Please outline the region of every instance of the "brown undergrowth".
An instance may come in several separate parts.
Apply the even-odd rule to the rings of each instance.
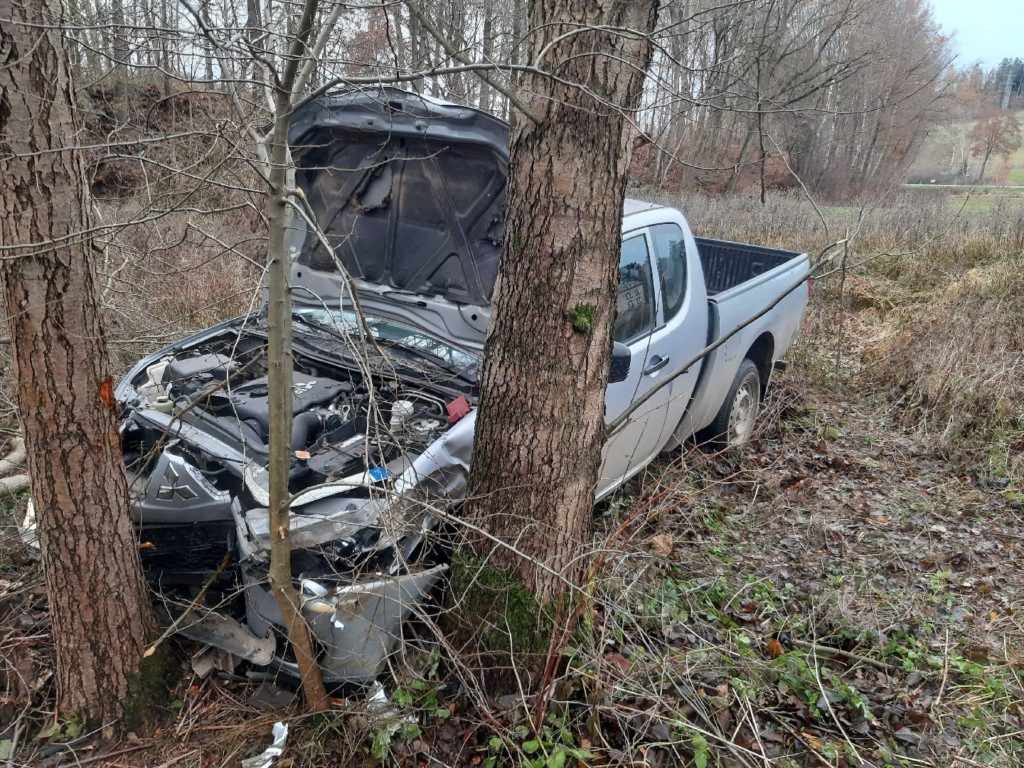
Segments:
[[[266,747],[272,722],[283,718],[292,726],[284,759],[302,765],[501,766],[795,766],[1012,766],[1024,763],[1022,667],[1024,593],[1020,446],[1020,236],[1013,211],[961,220],[933,200],[918,208],[894,206],[873,218],[851,207],[822,211],[831,218],[829,237],[858,229],[844,265],[819,282],[790,370],[777,381],[756,440],[744,451],[716,454],[695,447],[662,459],[614,499],[598,508],[597,568],[579,624],[558,649],[562,659],[539,724],[536,699],[460,694],[459,660],[428,639],[397,661],[386,707],[370,708],[361,692],[339,692],[336,709],[327,715],[303,716],[293,707],[270,711],[257,683],[235,679],[196,679],[188,669],[168,698],[163,725],[103,756],[55,710],[43,582],[9,526],[0,544],[0,712],[18,765],[232,765]],[[107,295],[116,340],[126,348],[122,361],[174,335],[244,309],[258,267],[236,256],[258,232],[225,219],[199,232],[183,210],[149,230],[122,230],[123,275],[130,274],[145,302],[118,288]],[[695,200],[691,216],[705,234],[818,250],[828,243],[812,207],[788,195],[763,210],[746,200]],[[197,276],[192,294],[161,274],[172,263]],[[22,500],[3,500],[5,524],[21,513]]]

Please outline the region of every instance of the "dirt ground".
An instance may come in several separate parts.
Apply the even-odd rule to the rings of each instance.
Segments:
[[[62,721],[56,711],[42,578],[8,524],[0,551],[0,760],[11,766],[233,766],[267,747],[275,720],[289,723],[288,747],[276,766],[590,766],[1018,766],[1024,761],[1024,495],[1006,474],[1009,457],[992,448],[952,451],[931,433],[911,428],[893,398],[862,381],[846,352],[835,367],[829,314],[815,309],[789,371],[778,378],[756,440],[742,452],[718,453],[695,447],[661,459],[617,499],[598,508],[598,545],[607,553],[593,579],[593,606],[562,651],[566,659],[539,728],[529,725],[537,700],[494,696],[483,710],[459,692],[457,667],[435,648],[425,655],[432,661],[388,686],[389,706],[375,709],[360,695],[337,700],[337,709],[325,715],[303,716],[284,687],[227,679],[195,679],[185,660],[190,647],[180,646],[183,674],[148,730],[102,750],[73,722]],[[5,523],[12,523],[25,500],[4,501]]]
[[[1018,765],[1024,762],[1024,602],[1023,536],[1024,501],[1005,481],[991,457],[972,465],[945,457],[929,437],[908,433],[883,399],[862,394],[853,386],[818,387],[806,380],[782,382],[774,402],[779,418],[742,457],[712,456],[693,450],[669,466],[658,482],[681,475],[701,502],[658,526],[673,533],[673,570],[684,573],[699,628],[693,650],[724,649],[707,667],[707,682],[730,702],[721,732],[755,753],[802,764],[949,765]],[[749,703],[747,721],[739,724],[742,699]]]

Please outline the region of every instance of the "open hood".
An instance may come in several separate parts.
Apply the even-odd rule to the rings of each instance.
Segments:
[[[491,296],[497,276],[503,230],[508,153],[508,126],[503,121],[475,109],[439,102],[417,94],[386,88],[325,96],[302,107],[295,113],[289,138],[297,168],[296,180],[324,237],[320,237],[297,216],[291,243],[293,255],[292,282],[299,303],[305,294],[322,301],[336,300],[343,287],[339,265],[353,278],[374,311],[414,322],[437,334],[476,347],[482,346]]]

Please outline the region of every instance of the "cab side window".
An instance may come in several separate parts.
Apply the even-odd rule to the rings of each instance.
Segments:
[[[616,317],[613,329],[613,340],[627,344],[651,332],[655,324],[655,299],[653,285],[651,264],[646,241],[642,234],[623,240],[620,258],[620,279]]]
[[[687,287],[686,260],[685,244],[682,230],[677,224],[666,223],[653,226],[650,229],[660,277],[662,299],[664,303],[664,319],[666,323],[676,315],[684,302]]]

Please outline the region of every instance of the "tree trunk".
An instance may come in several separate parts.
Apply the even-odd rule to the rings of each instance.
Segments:
[[[128,30],[125,20],[123,0],[113,0],[112,4],[113,24],[113,48],[112,53],[114,61],[113,76],[116,93],[116,108],[121,118],[127,120],[128,110],[128,63],[130,56],[130,50],[128,42]]]
[[[160,24],[164,31],[160,34],[159,55],[159,64],[162,77],[163,97],[168,100],[172,95],[171,72],[170,56],[169,51],[170,43],[168,39],[170,35],[170,30],[168,8],[168,0],[160,0]]]
[[[484,17],[482,31],[482,58],[485,63],[492,63],[494,46],[493,33],[493,19],[494,13],[492,7],[486,3],[483,9]],[[480,89],[479,108],[484,111],[490,111],[492,88],[486,83],[481,80],[479,84]]]
[[[293,364],[291,331],[292,315],[289,281],[290,260],[287,245],[288,218],[287,214],[288,178],[291,167],[287,138],[293,107],[293,87],[317,11],[317,0],[306,0],[290,36],[288,57],[275,92],[275,118],[267,149],[270,157],[268,229],[268,306],[269,468],[269,528],[271,532],[271,552],[269,582],[285,624],[288,637],[295,655],[308,708],[316,712],[327,708],[328,700],[307,624],[300,610],[300,597],[292,578],[289,521],[290,490],[288,486],[291,457]]]
[[[513,574],[544,604],[560,598],[568,584],[577,584],[582,572],[581,551],[591,535],[593,502],[605,429],[605,398],[617,286],[622,212],[632,111],[637,107],[652,50],[648,38],[597,30],[566,36],[538,63],[563,79],[584,86],[578,89],[539,75],[524,77],[522,92],[536,120],[519,115],[512,131],[506,225],[500,275],[492,303],[493,313],[486,345],[479,415],[477,419],[468,514],[489,533],[519,550],[525,558],[499,546],[490,563]],[[658,0],[613,1],[532,0],[529,14],[534,58],[549,41],[580,25],[652,31]]]
[[[981,165],[976,183],[980,185],[983,181],[988,162],[992,153],[992,149],[987,149],[984,155],[982,165]]]
[[[258,0],[246,0],[245,38],[247,43],[251,50],[256,50],[262,24],[261,7]],[[258,64],[255,57],[242,57],[240,64],[240,75],[241,87],[245,88],[246,80],[251,80],[249,91],[254,97],[259,93],[260,87],[258,80]]]
[[[119,718],[132,675],[139,667],[148,632],[155,626],[128,507],[128,491],[118,436],[107,349],[99,321],[92,272],[91,226],[82,158],[73,146],[80,134],[72,116],[72,90],[60,32],[60,4],[55,0],[37,4],[0,0],[0,51],[9,66],[0,68],[0,142],[6,162],[0,178],[0,241],[8,248],[0,262],[0,274],[29,462],[38,534],[48,591],[61,714],[81,713],[91,722],[107,725]]]

